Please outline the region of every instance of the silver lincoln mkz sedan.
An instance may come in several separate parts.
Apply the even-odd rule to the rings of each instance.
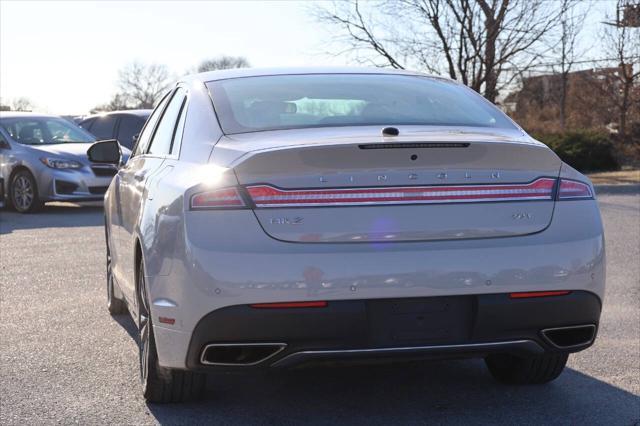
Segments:
[[[109,311],[115,314],[129,310],[139,328],[141,379],[147,401],[182,401],[202,393],[207,372],[285,367],[322,360],[423,359],[434,357],[483,357],[492,375],[502,382],[517,384],[546,383],[561,374],[569,353],[590,347],[596,336],[605,284],[605,256],[602,226],[592,184],[476,93],[454,81],[401,71],[339,69],[295,70],[221,70],[185,78],[160,102],[143,129],[130,160],[119,169],[105,196]],[[95,143],[88,153],[93,162],[118,162],[119,146],[113,141]]]

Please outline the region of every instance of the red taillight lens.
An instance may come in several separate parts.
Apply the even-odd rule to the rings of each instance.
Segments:
[[[237,188],[232,187],[203,192],[193,195],[191,199],[191,209],[197,210],[206,209],[242,208],[246,206]]]
[[[570,293],[570,291],[538,291],[534,292],[526,292],[510,293],[510,298],[514,299],[529,298],[547,297],[554,296],[559,296],[566,295]]]
[[[311,301],[307,302],[285,302],[267,303],[263,303],[249,305],[253,308],[270,309],[276,309],[299,308],[318,308],[325,307],[329,304],[325,301]]]
[[[558,192],[558,200],[583,199],[589,199],[593,198],[593,195],[590,186],[584,183],[576,181],[564,179],[561,179]]]
[[[527,200],[552,200],[556,180],[549,178],[540,178],[533,182],[526,184],[468,185],[444,186],[440,185],[405,187],[315,189],[301,190],[285,190],[266,185],[248,186],[247,190],[255,205],[260,208],[269,207],[330,206],[349,206],[387,204],[467,203],[474,202]]]
[[[175,324],[175,318],[165,317],[160,316],[159,318],[159,322],[162,323],[171,325]]]

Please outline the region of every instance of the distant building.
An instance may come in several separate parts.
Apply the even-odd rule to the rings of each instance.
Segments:
[[[609,67],[570,72],[567,77],[566,123],[570,128],[606,128],[617,121],[617,112],[614,100],[621,90],[620,67]],[[560,109],[563,79],[561,73],[540,75],[524,78],[521,90],[509,94],[502,102],[503,109],[526,127],[530,129],[541,130],[559,130]]]
[[[619,5],[616,11],[616,21],[607,24],[614,25],[620,27],[633,27],[637,28],[640,27],[640,4],[633,0],[628,0]]]

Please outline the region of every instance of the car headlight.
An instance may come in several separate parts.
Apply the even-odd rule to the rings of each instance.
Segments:
[[[51,168],[58,169],[78,169],[83,167],[82,163],[72,160],[64,159],[48,158],[40,158],[41,162]]]

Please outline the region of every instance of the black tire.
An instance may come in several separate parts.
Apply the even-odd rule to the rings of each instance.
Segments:
[[[106,262],[107,274],[107,309],[111,315],[121,315],[127,313],[128,309],[125,302],[115,296],[114,287],[114,279],[112,273],[112,266],[109,246],[108,237],[106,246],[107,256]],[[105,234],[106,232],[106,226],[105,228]]]
[[[540,384],[547,383],[557,378],[562,372],[568,359],[568,354],[556,353],[558,354],[546,354],[534,357],[521,357],[505,354],[501,354],[491,355],[485,358],[486,365],[494,378],[502,383],[523,385],[530,384]]]
[[[38,190],[36,182],[31,173],[26,170],[18,170],[12,177],[8,189],[9,190],[8,199],[13,208],[20,213],[33,213],[41,209],[43,204],[39,198]]]
[[[149,313],[149,306],[146,295],[146,289],[142,263],[139,268],[138,279],[138,289],[139,307],[138,311],[140,375],[145,400],[150,403],[163,403],[191,401],[200,398],[204,393],[206,385],[206,375],[198,372],[165,368],[159,365],[152,324],[152,319]]]

